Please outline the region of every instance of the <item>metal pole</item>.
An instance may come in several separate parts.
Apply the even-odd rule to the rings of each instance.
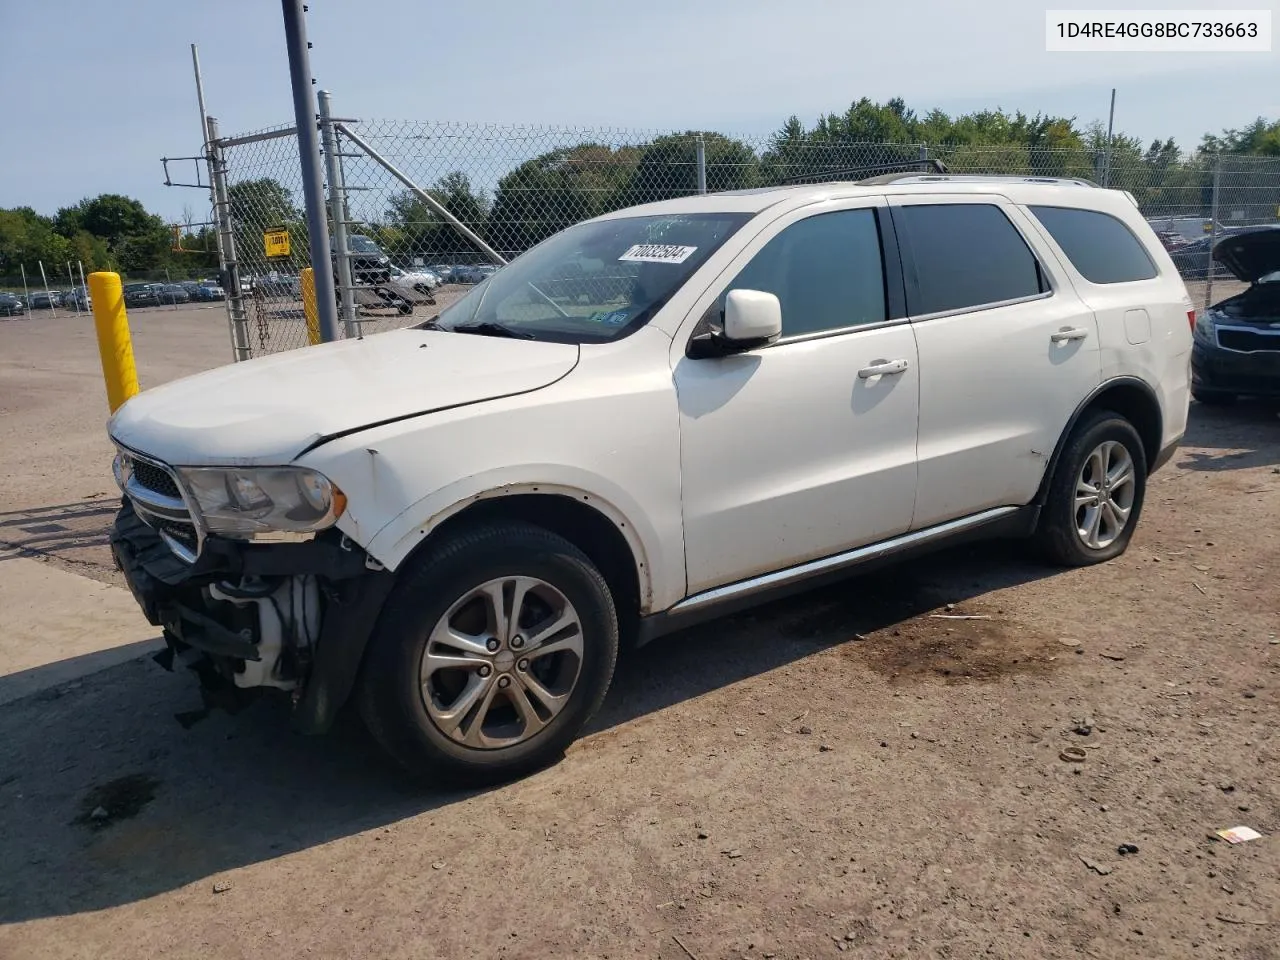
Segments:
[[[706,194],[707,190],[706,167],[705,141],[703,135],[699,134],[696,141],[697,189],[699,194]]]
[[[341,122],[335,120],[335,125],[346,137],[363,150],[372,159],[403,184],[434,212],[448,223],[495,264],[504,265],[508,262],[473,231],[460,221],[433,197],[413,182],[410,178],[382,156],[366,141]]]
[[[218,126],[215,117],[207,117],[210,178],[214,189],[215,201],[214,207],[219,239],[219,249],[225,296],[234,360],[238,361],[250,359],[247,315],[241,285],[232,221],[226,173],[226,163],[218,136]]]
[[[29,317],[30,305],[29,291],[25,271],[25,266],[20,263],[20,269],[22,277],[24,293],[24,303],[26,306]]]
[[[321,136],[323,143],[329,186],[329,207],[332,224],[341,308],[341,313],[345,334],[348,338],[358,336],[347,235],[346,193],[336,134],[332,120],[330,92],[323,90],[318,93]]]
[[[53,303],[52,297],[44,267],[42,261],[38,261],[40,268],[41,275],[49,305],[53,317],[57,318],[57,310]]]
[[[69,260],[65,265],[68,273],[76,316],[78,318],[80,314],[80,309],[78,303],[78,298],[74,275]]]
[[[204,93],[197,45],[193,43],[191,49],[195,83],[200,118],[202,149],[208,164],[208,133],[206,103]],[[212,176],[210,174],[210,203],[212,207],[216,202],[215,192],[212,183]]]
[[[282,0],[282,5],[293,96],[312,264],[317,292],[325,291],[317,297],[322,341],[329,342],[338,340],[337,307],[335,298],[327,293],[336,289],[334,280],[320,160],[315,103],[311,93],[312,84],[303,4],[301,0]]]
[[[1204,309],[1207,311],[1212,303],[1212,295],[1214,272],[1213,250],[1216,243],[1218,232],[1218,212],[1221,166],[1221,152],[1216,152],[1214,159],[1214,173],[1211,206],[1211,238],[1207,255],[1207,270],[1204,303]]]
[[[925,143],[921,143],[918,148],[918,159],[921,165],[921,172],[928,172],[929,168],[928,163],[929,158],[928,153],[928,145]]]
[[[1106,152],[1103,179],[1103,187],[1108,187],[1109,183],[1111,168],[1114,119],[1115,109],[1116,89],[1112,87],[1111,94],[1110,107],[1106,147]]]

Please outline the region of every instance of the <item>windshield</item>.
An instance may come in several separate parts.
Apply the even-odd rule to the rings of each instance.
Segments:
[[[368,237],[361,235],[352,235],[347,238],[349,251],[365,254],[381,254],[382,251],[376,243]]]
[[[494,273],[438,316],[431,326],[450,330],[482,324],[497,325],[525,338],[574,343],[603,342],[623,337],[646,323],[701,264],[752,216],[742,213],[639,216],[576,225],[548,239]]]

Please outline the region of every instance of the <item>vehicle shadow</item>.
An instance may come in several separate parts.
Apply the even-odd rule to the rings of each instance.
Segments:
[[[1186,435],[1174,460],[1177,467],[1185,470],[1217,472],[1280,464],[1280,419],[1275,402],[1241,400],[1235,405],[1219,407],[1195,403],[1191,407]]]
[[[4,556],[40,554],[73,558],[81,551],[105,547],[109,542],[109,529],[120,504],[114,497],[87,499],[71,503],[0,512],[0,546],[16,552]]]
[[[386,762],[355,719],[345,714],[329,736],[310,738],[291,733],[285,703],[264,698],[238,713],[203,709],[194,678],[180,667],[171,675],[144,657],[0,708],[0,863],[0,924],[70,914],[135,902],[231,870],[386,826],[454,804],[473,792],[418,787]],[[1048,576],[1052,570],[1028,563],[1015,543],[962,547],[879,574],[856,578],[656,641],[622,659],[606,705],[587,731],[589,736],[850,641],[855,635],[898,623],[948,602],[958,603],[1000,588]]]

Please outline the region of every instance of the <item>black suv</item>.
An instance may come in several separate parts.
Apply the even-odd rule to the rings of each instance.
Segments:
[[[388,284],[391,278],[391,260],[373,239],[365,235],[356,234],[347,236],[348,258],[350,263],[353,285],[378,286]],[[331,238],[331,246],[335,267],[335,280],[337,276],[336,242]]]

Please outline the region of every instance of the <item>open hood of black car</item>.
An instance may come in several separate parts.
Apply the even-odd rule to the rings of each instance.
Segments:
[[[1280,270],[1280,227],[1260,227],[1256,229],[1235,233],[1219,241],[1213,249],[1213,258],[1224,265],[1239,279],[1251,283],[1266,275]]]

